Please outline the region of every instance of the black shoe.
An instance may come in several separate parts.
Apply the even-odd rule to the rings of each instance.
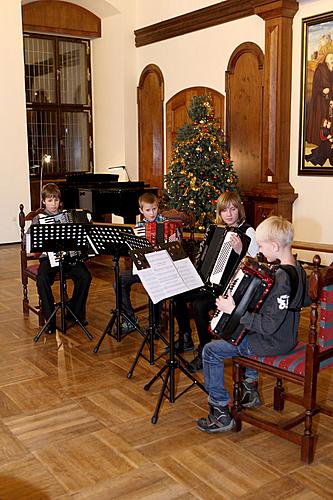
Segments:
[[[193,351],[194,347],[193,341],[191,336],[191,332],[185,332],[183,335],[180,331],[177,337],[179,337],[177,341],[175,342],[174,347],[176,351],[180,353]],[[171,350],[169,346],[165,348],[165,353],[167,353]]]
[[[211,433],[217,433],[226,432],[233,429],[235,422],[230,413],[228,406],[222,407],[215,405],[209,405],[210,410],[207,418],[202,418],[197,420],[197,426],[200,430]]]
[[[242,407],[249,408],[254,408],[259,406],[262,404],[258,390],[258,385],[257,381],[251,381],[251,379],[247,379],[242,382],[242,394],[240,403]]]
[[[193,351],[194,348],[194,344],[191,336],[191,332],[186,332],[182,337],[179,333],[179,339],[175,343],[175,348],[178,352],[182,353],[183,352],[188,352]]]
[[[192,373],[199,372],[203,370],[203,365],[201,353],[199,354],[198,352],[198,355],[190,362],[188,366],[188,370]]]

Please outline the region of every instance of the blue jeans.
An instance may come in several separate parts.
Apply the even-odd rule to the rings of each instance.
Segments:
[[[205,387],[208,393],[208,402],[220,406],[226,406],[230,400],[229,394],[224,385],[224,359],[232,358],[240,355],[245,356],[252,355],[248,343],[247,335],[238,346],[234,345],[222,340],[213,341],[205,345],[202,353],[204,371]],[[246,367],[246,377],[257,381],[258,375],[257,371]]]

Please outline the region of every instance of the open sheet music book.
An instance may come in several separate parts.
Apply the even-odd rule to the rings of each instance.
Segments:
[[[163,249],[154,251],[149,248],[134,249],[129,252],[136,266],[138,274],[142,283],[154,305],[164,299],[178,295],[184,292],[204,286],[204,284],[192,263],[183,250],[179,242],[166,243]]]

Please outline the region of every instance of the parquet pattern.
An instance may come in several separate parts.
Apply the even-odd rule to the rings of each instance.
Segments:
[[[37,345],[32,340],[38,329],[36,316],[22,317],[19,245],[2,245],[0,249],[0,336],[1,340],[0,371],[0,500],[35,499],[225,499],[306,499],[332,498],[333,484],[333,428],[331,419],[322,415],[314,420],[319,436],[314,465],[308,466],[300,464],[298,447],[246,424],[241,432],[214,436],[196,430],[195,419],[204,415],[207,410],[205,394],[196,386],[171,404],[165,399],[156,426],[150,422],[162,384],[159,380],[146,392],[143,387],[164,363],[163,357],[153,366],[141,358],[130,380],[126,375],[143,338],[137,333],[132,333],[119,342],[107,335],[97,355],[93,353],[93,348],[110,318],[110,311],[114,304],[112,260],[107,258],[90,262],[93,279],[87,310],[88,328],[95,337],[90,343],[78,327],[70,329],[65,338],[59,331],[53,336],[42,336]],[[320,379],[321,397],[333,401],[332,374],[328,372]],[[146,296],[140,285],[136,285],[132,300],[137,307],[146,303]],[[262,389],[263,398],[268,402],[272,394],[273,381],[266,379]],[[177,389],[186,387],[188,380],[177,373]],[[139,313],[140,324],[147,326],[147,310]],[[30,287],[30,299],[37,300],[35,289]],[[227,367],[227,380],[230,385],[231,373],[230,363]],[[287,410],[290,415],[296,409],[287,402]],[[159,340],[155,346],[160,352],[163,348]],[[306,318],[301,323],[306,328]]]

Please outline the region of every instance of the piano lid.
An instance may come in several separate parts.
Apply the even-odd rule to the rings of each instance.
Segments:
[[[118,179],[119,175],[115,174],[102,173],[100,174],[84,173],[80,174],[68,175],[66,176],[66,180],[65,187],[87,189],[101,190],[116,189],[134,190],[143,188],[147,185],[142,181],[125,181],[119,182]]]
[[[113,182],[117,182],[119,176],[118,174],[104,173],[99,174],[89,173],[74,173],[66,175],[66,185],[77,186],[81,185],[84,186],[92,184],[95,185],[105,183]]]

